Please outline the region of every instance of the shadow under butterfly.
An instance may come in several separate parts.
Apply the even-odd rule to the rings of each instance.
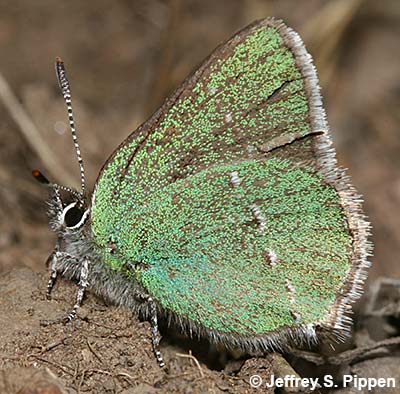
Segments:
[[[102,167],[91,196],[86,193],[84,170],[74,125],[69,86],[62,60],[56,60],[57,77],[67,106],[71,129],[80,168],[82,185],[80,191],[51,183],[36,169],[32,175],[50,187],[49,212],[51,229],[59,236],[50,260],[51,274],[47,289],[48,298],[58,275],[80,282],[76,302],[64,322],[71,321],[76,315],[86,289],[144,316],[150,321],[153,349],[159,365],[165,366],[159,348],[158,316],[166,316],[190,336],[202,336],[231,348],[240,348],[250,353],[284,349],[292,345],[313,344],[322,339],[342,341],[350,334],[351,304],[360,296],[369,264],[367,258],[373,248],[368,239],[370,227],[361,208],[361,199],[342,169],[337,167],[323,108],[315,68],[298,34],[278,20],[270,18],[252,23],[216,49],[151,118],[124,140]]]

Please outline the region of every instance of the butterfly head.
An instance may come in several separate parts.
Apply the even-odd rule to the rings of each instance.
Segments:
[[[72,234],[78,232],[83,228],[89,217],[90,209],[86,197],[80,192],[72,188],[52,183],[38,170],[33,170],[32,174],[38,181],[48,186],[50,191],[48,201],[48,207],[49,221],[51,229],[60,235],[63,234]]]

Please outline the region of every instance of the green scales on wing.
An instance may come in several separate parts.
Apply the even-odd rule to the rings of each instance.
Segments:
[[[94,241],[102,252],[105,264],[118,271],[122,270],[139,283],[164,309],[208,329],[243,335],[267,334],[287,327],[325,322],[352,266],[352,237],[341,197],[322,169],[324,157],[317,145],[327,134],[323,111],[319,101],[318,86],[311,62],[298,36],[280,22],[268,19],[250,26],[219,47],[152,117],[118,148],[105,165],[98,179],[91,214]]]

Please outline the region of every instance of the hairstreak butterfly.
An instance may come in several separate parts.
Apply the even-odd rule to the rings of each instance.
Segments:
[[[153,347],[159,365],[164,365],[159,349],[158,317],[165,316],[174,321],[188,334],[205,336],[213,341],[250,351],[263,351],[273,348],[280,349],[291,343],[315,343],[319,337],[345,338],[349,334],[351,305],[360,295],[369,264],[367,259],[371,246],[368,240],[369,226],[361,208],[361,199],[342,169],[337,166],[321,100],[315,67],[298,34],[276,19],[268,18],[251,24],[216,49],[151,118],[124,140],[102,167],[91,196],[86,192],[84,170],[73,120],[69,85],[62,60],[57,59],[56,66],[57,76],[67,106],[72,134],[80,168],[82,185],[80,191],[49,182],[38,170],[32,173],[38,180],[50,186],[49,214],[51,227],[59,237],[50,259],[51,275],[46,292],[49,296],[58,274],[80,282],[76,302],[65,321],[74,319],[86,289],[144,315],[150,321]]]

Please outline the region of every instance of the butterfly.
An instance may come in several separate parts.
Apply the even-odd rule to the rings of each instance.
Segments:
[[[158,317],[163,316],[174,322],[188,335],[204,336],[210,340],[250,352],[285,349],[289,344],[312,344],[325,337],[341,340],[349,335],[351,304],[360,296],[366,276],[371,245],[368,239],[370,228],[361,206],[361,198],[345,173],[337,164],[322,103],[316,71],[299,35],[279,20],[269,18],[252,23],[220,46],[181,85],[149,119],[123,141],[101,168],[92,195],[86,193],[84,168],[73,121],[70,89],[63,62],[57,58],[56,65],[57,77],[67,106],[70,124],[81,173],[81,191],[49,182],[37,169],[33,174],[40,182],[48,184],[50,192],[49,206],[50,226],[57,235],[57,242],[49,259],[51,273],[47,289],[49,297],[58,274],[79,283],[75,305],[64,321],[70,321],[75,317],[87,288],[112,302],[144,315],[150,322],[153,348],[159,365],[164,366],[159,344]]]

